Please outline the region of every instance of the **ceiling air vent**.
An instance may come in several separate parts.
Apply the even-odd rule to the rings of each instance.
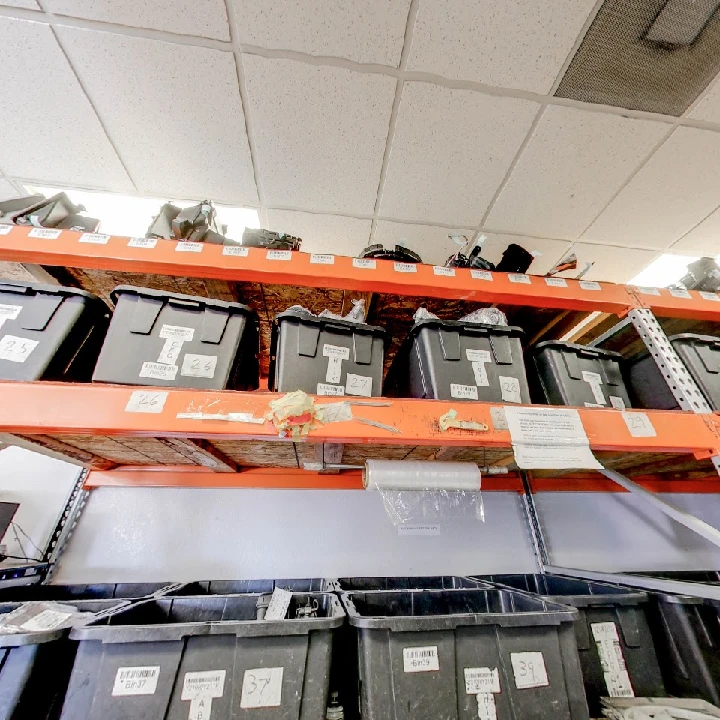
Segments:
[[[555,96],[588,102],[678,116],[684,112],[720,70],[720,0],[606,0],[599,10],[560,84]]]

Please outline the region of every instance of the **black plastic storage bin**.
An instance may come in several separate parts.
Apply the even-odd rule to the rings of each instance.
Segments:
[[[695,382],[711,408],[716,411],[720,410],[720,337],[689,334],[672,335],[668,339]],[[670,388],[667,381],[651,356],[649,352],[643,352],[628,360],[626,373],[632,394],[637,406],[655,409],[679,409],[679,405]]]
[[[659,664],[647,617],[650,602],[647,593],[610,584],[565,577],[539,574],[521,575],[505,575],[477,576],[478,580],[494,582],[516,589],[537,594],[550,601],[578,608],[579,618],[575,625],[575,634],[590,713],[592,717],[600,717],[602,713],[601,697],[629,697],[628,682],[635,696],[650,697],[666,695]],[[604,664],[609,662],[608,669],[625,667],[627,676],[605,675]]]
[[[328,582],[323,579],[259,579],[257,580],[227,580],[195,581],[187,583],[170,594],[174,596],[201,595],[223,595],[257,593],[271,593],[277,588],[294,592],[308,593],[313,592],[322,592],[328,590]]]
[[[589,717],[573,630],[576,610],[521,593],[495,588],[491,589],[425,590],[351,592],[341,594],[351,624],[358,632],[361,709],[362,720],[464,720],[495,717],[499,720],[585,720]]]
[[[421,589],[433,590],[465,588],[469,589],[491,587],[486,583],[472,578],[456,576],[417,576],[413,577],[374,577],[340,578],[328,580],[328,584],[333,586],[342,591],[408,590]]]
[[[619,353],[561,341],[546,341],[536,345],[528,351],[527,368],[533,401],[541,404],[595,407],[613,407],[619,409],[630,407],[630,400],[623,378],[621,368],[622,357]]]
[[[116,308],[93,375],[94,382],[220,390],[225,389],[248,390],[256,389],[259,382],[258,356],[259,347],[257,314],[246,305],[129,286],[118,286],[111,295]]]
[[[523,331],[519,327],[471,323],[450,320],[426,319],[415,323],[399,351],[388,374],[385,386],[385,395],[392,397],[404,397],[452,400],[475,400],[495,402],[530,403],[530,398],[523,360],[521,341]]]
[[[269,389],[281,392],[300,390],[317,395],[348,395],[372,397],[381,395],[385,345],[387,341],[387,334],[382,328],[366,324],[317,316],[301,309],[292,308],[275,316],[272,330],[269,378]]]
[[[169,587],[172,583],[108,583],[57,585],[47,584],[37,584],[5,588],[0,590],[0,602],[54,601],[64,603],[79,600],[83,601],[113,599],[140,599]]]
[[[0,379],[23,381],[48,380],[89,381],[108,326],[110,311],[106,304],[93,294],[78,289],[28,282],[0,280]]]
[[[292,619],[298,609],[310,603],[317,607],[317,617],[276,621],[256,620],[259,605],[269,597],[257,594],[192,597],[167,597],[136,605],[102,623],[73,629],[71,637],[80,643],[62,714],[63,720],[119,720],[125,718],[148,720],[186,719],[193,709],[195,718],[204,709],[212,720],[251,717],[291,720],[317,720],[324,716],[328,693],[332,632],[345,618],[337,596],[324,593],[293,594],[287,617]]]

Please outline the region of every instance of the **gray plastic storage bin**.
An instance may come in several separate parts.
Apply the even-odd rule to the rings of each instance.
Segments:
[[[522,329],[511,326],[503,326],[434,319],[428,319],[415,323],[399,351],[386,378],[385,395],[392,397],[426,398],[448,400],[476,400],[490,402],[529,403],[530,399],[521,347]]]
[[[251,390],[258,388],[258,319],[256,313],[246,305],[129,286],[118,286],[111,296],[116,308],[93,375],[94,382],[219,390],[226,389]]]
[[[215,720],[256,717],[281,720],[317,720],[323,718],[328,696],[332,631],[343,623],[344,613],[336,595],[320,593],[294,593],[287,616],[294,619],[297,610],[309,604],[317,610],[317,617],[276,621],[256,620],[259,605],[263,606],[270,596],[257,594],[191,597],[165,597],[134,606],[102,623],[72,630],[71,637],[80,643],[62,714],[62,720],[183,720],[204,711]]]
[[[110,311],[103,301],[90,293],[72,288],[28,282],[0,280],[0,379],[21,381],[52,380],[89,381],[108,326]]]
[[[533,401],[537,403],[556,405],[623,408],[630,407],[630,400],[621,372],[622,357],[619,353],[560,341],[548,341],[537,344],[528,351],[527,368]]]
[[[53,601],[64,603],[68,601],[83,600],[81,601],[112,599],[139,599],[173,586],[167,581],[166,583],[115,583],[63,585],[41,584],[11,587],[0,590],[0,602]]]
[[[269,377],[269,389],[281,392],[300,390],[313,394],[322,395],[381,396],[384,355],[387,333],[381,328],[367,324],[316,316],[304,310],[292,308],[275,316],[272,329]]]
[[[375,577],[341,578],[326,581],[329,585],[343,591],[359,591],[425,589],[430,590],[471,588],[486,588],[490,586],[486,583],[473,578],[454,576],[415,576],[413,577]]]
[[[684,364],[711,408],[716,411],[720,410],[720,337],[691,334],[680,334],[667,338]],[[662,373],[648,352],[642,352],[627,362],[627,377],[636,406],[655,409],[679,409],[679,405]]]
[[[351,625],[357,629],[362,720],[465,720],[495,717],[500,720],[585,720],[589,717],[573,630],[576,610],[521,593],[496,589],[423,590],[350,592],[341,594]]]
[[[201,595],[221,595],[259,593],[272,593],[274,589],[278,588],[298,593],[321,592],[328,590],[327,581],[323,579],[259,579],[257,580],[226,580],[196,581],[187,583],[170,594],[174,596]]]
[[[650,602],[647,593],[610,584],[559,576],[535,574],[525,575],[504,575],[478,576],[479,580],[494,582],[516,589],[537,594],[550,601],[578,608],[579,618],[575,624],[575,634],[590,713],[592,717],[599,717],[603,714],[600,698],[610,696],[622,697],[629,695],[628,688],[636,696],[649,697],[666,695],[659,664],[647,617]],[[615,670],[605,674],[604,663],[611,663]],[[624,665],[628,677],[616,671]]]

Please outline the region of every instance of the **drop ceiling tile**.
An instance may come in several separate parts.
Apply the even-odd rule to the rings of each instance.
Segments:
[[[720,82],[716,82],[710,88],[702,99],[697,105],[689,114],[690,118],[714,122],[720,122]]]
[[[132,190],[132,185],[48,25],[3,17],[0,21],[0,86],[0,125],[4,142],[0,142],[0,165],[7,174],[75,186],[86,184],[119,191]]]
[[[524,100],[486,95],[475,91],[446,88],[422,82],[407,82],[403,89],[380,208],[380,215],[401,220],[416,220],[453,226],[471,226],[478,225],[525,137],[539,108],[536,103]]]
[[[720,209],[715,211],[683,237],[670,247],[667,251],[674,254],[705,256],[720,255]]]
[[[229,28],[224,0],[173,0],[173,2],[148,2],[144,0],[45,0],[46,10],[57,14],[135,27],[153,29],[184,35],[199,36],[221,40],[230,40]]]
[[[13,185],[8,181],[0,179],[0,202],[17,197],[19,197],[19,194]]]
[[[361,219],[330,215],[268,209],[267,213],[269,229],[279,232],[285,232],[303,239],[301,250],[310,253],[328,253],[338,255],[355,256],[368,244],[372,220]]]
[[[276,0],[270,4],[265,0],[235,0],[241,42],[266,48],[295,50],[313,55],[342,57],[361,63],[376,63],[398,67],[400,61],[410,0],[364,0],[360,2],[335,2],[324,5],[314,0]]]
[[[522,0],[490,0],[484,3],[473,0],[452,0],[445,2],[420,2],[412,40],[408,69],[436,73],[449,78],[477,81],[496,86],[522,89],[543,94],[549,92],[594,5],[596,0],[552,0],[548,2],[526,2]]]
[[[720,204],[718,189],[720,182],[720,133],[680,126],[630,182],[600,215],[584,234],[582,238],[637,247],[665,248],[701,221]]]
[[[561,258],[568,254],[571,246],[570,242],[562,240],[529,237],[483,232],[487,239],[483,243],[482,257],[496,264],[500,262],[504,250],[511,244],[518,244],[528,251],[537,254],[528,271],[530,274],[542,275],[551,270]]]
[[[488,226],[513,232],[560,238],[577,239],[607,204],[612,197],[669,129],[668,124],[635,119],[559,106],[550,106],[546,110],[506,184],[486,220]]]
[[[475,231],[471,230],[446,227],[401,223],[379,220],[377,223],[373,242],[383,244],[387,249],[399,244],[419,254],[424,263],[443,266],[448,258],[457,251],[458,245],[448,236],[455,235],[464,235],[471,239]]]
[[[225,204],[257,204],[258,200],[233,57],[232,53],[103,32],[61,27],[58,31],[70,58],[139,190],[158,197],[209,198]]]
[[[41,9],[38,3],[34,0],[0,0],[0,6],[8,6],[13,7],[30,9],[37,10]]]
[[[395,78],[374,74],[366,74],[335,67],[325,67],[287,60],[272,60],[245,53],[243,60],[254,138],[257,148],[259,171],[265,202],[270,205],[333,213],[371,214],[374,208],[396,84]]]
[[[581,243],[573,243],[571,250],[577,255],[579,272],[587,262],[595,262],[593,266],[582,279],[586,280],[607,281],[617,283],[626,283],[652,262],[658,255],[656,251]],[[573,277],[575,272],[563,273],[563,276]]]

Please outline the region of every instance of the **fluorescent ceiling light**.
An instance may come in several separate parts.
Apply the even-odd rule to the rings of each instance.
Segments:
[[[685,256],[669,254],[663,254],[649,265],[631,280],[627,284],[644,287],[666,287],[677,282],[686,274],[688,264],[693,262],[699,258],[695,256]]]
[[[686,46],[692,44],[708,23],[720,5],[720,0],[668,0],[659,13],[645,36],[646,41],[668,47]]]
[[[64,191],[73,203],[83,205],[86,209],[88,216],[100,219],[100,231],[106,234],[133,237],[140,237],[144,236],[154,217],[167,199],[129,196],[111,193],[80,190],[69,188],[58,188],[33,186],[27,188],[29,193],[42,193],[48,197]],[[259,214],[256,209],[216,205],[217,217],[220,224],[227,225],[227,237],[237,241],[241,240],[245,227],[260,228]],[[172,200],[173,204],[181,208],[197,204],[197,201],[181,200]]]

